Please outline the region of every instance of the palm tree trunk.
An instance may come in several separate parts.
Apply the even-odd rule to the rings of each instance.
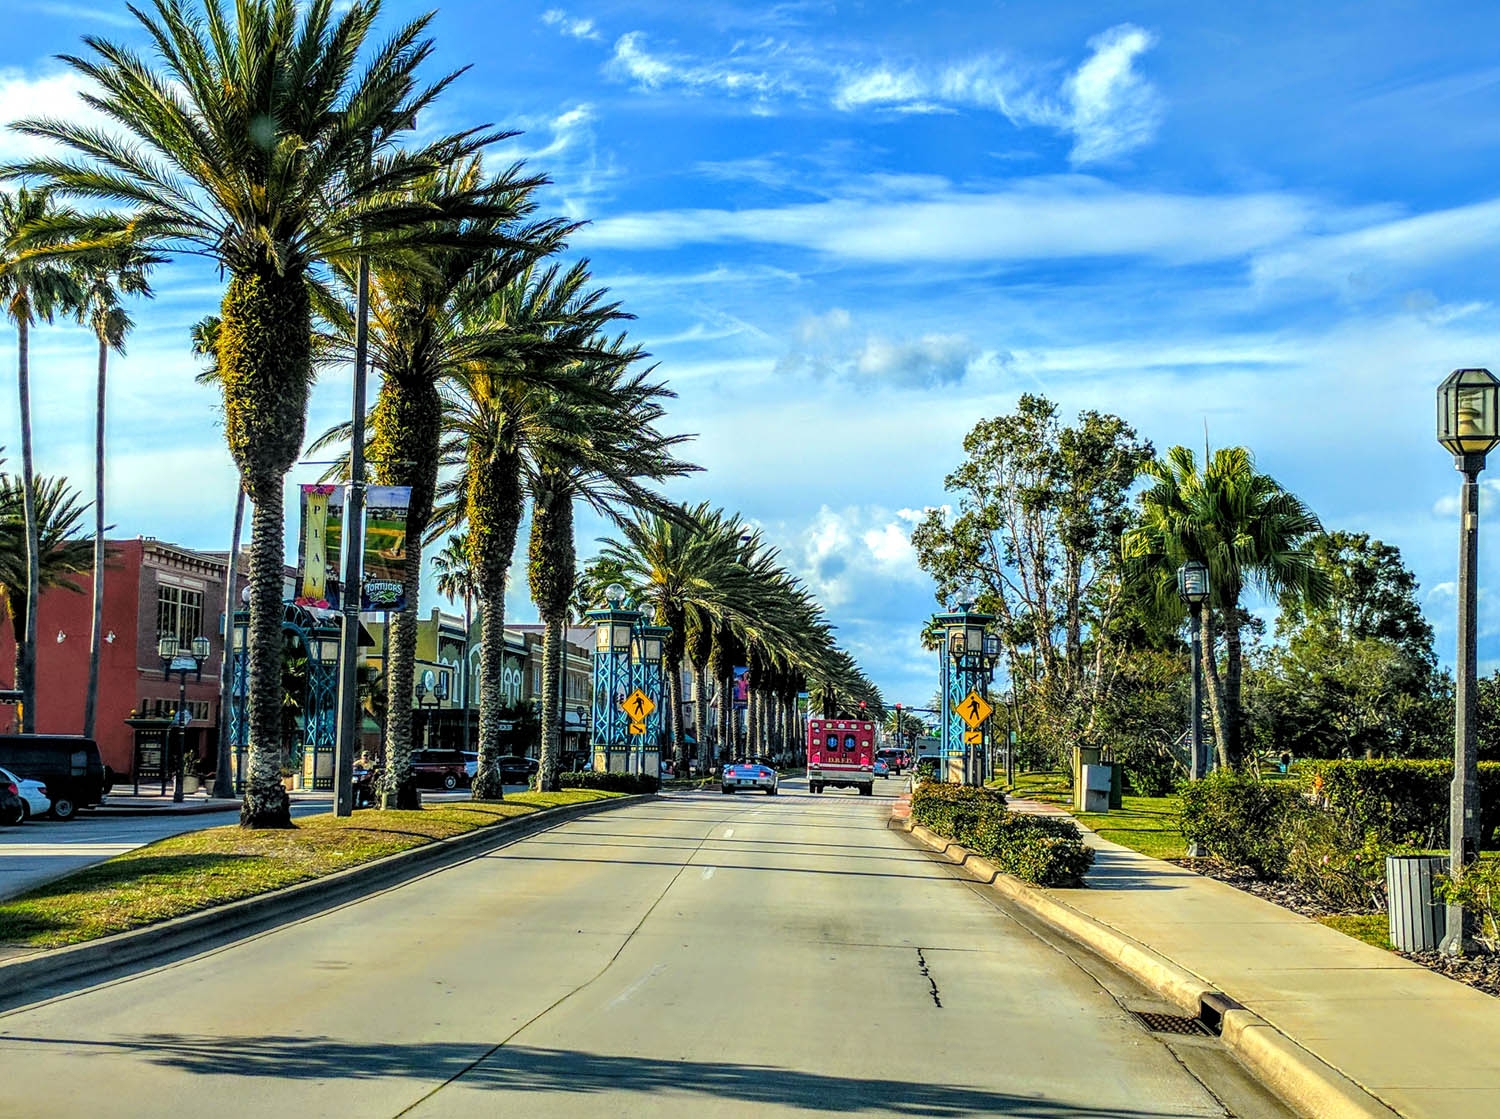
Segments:
[[[233,665],[232,654],[236,605],[237,559],[240,548],[246,500],[243,485],[237,487],[231,542],[227,562],[223,616],[221,668],[219,686],[218,741],[217,759],[213,795],[217,798],[228,798],[234,796],[231,749],[229,738],[229,707],[233,700],[231,692]]]
[[[22,694],[22,705],[18,712],[17,728],[21,734],[35,733],[37,620],[40,591],[40,551],[35,496],[29,377],[29,306],[17,316],[19,415],[22,443],[22,476],[24,527],[26,540],[27,581],[24,635],[17,649],[16,685]]]
[[[381,807],[387,809],[413,810],[420,808],[421,800],[411,770],[413,724],[412,699],[415,693],[415,659],[419,613],[421,549],[410,535],[404,576],[407,599],[405,607],[389,620],[392,637],[387,665],[387,723],[385,731],[385,764],[381,787]]]
[[[709,760],[707,730],[709,723],[706,712],[708,672],[706,664],[696,663],[692,665],[693,675],[694,701],[694,736],[696,740],[695,759],[702,769],[706,769]]]
[[[542,743],[538,787],[542,791],[556,791],[560,788],[558,775],[562,741],[562,724],[567,711],[559,696],[559,688],[562,681],[563,655],[566,638],[563,615],[553,614],[544,619],[542,705]]]
[[[524,504],[519,457],[511,451],[486,447],[471,440],[466,504],[469,526],[469,555],[482,605],[479,738],[478,768],[471,789],[474,800],[503,799],[503,783],[497,761],[502,754],[500,721],[503,706],[504,624],[506,583]]]
[[[1200,604],[1201,654],[1211,716],[1214,728],[1216,748],[1220,766],[1229,766],[1226,748],[1226,732],[1228,721],[1223,684],[1220,677],[1215,651],[1215,633],[1213,623],[1213,610],[1207,602]]]
[[[682,664],[680,658],[668,658],[665,663],[664,695],[666,702],[670,748],[674,768],[680,767],[684,759],[685,743],[682,736]]]
[[[1243,759],[1241,736],[1241,693],[1243,660],[1241,634],[1241,617],[1237,606],[1228,613],[1225,632],[1226,648],[1225,698],[1225,746],[1224,751],[1229,766],[1238,767]]]
[[[282,678],[283,654],[282,615],[282,587],[284,576],[283,513],[284,483],[281,474],[272,472],[258,480],[252,518],[249,578],[250,596],[247,717],[249,729],[248,771],[241,814],[241,827],[291,827],[289,797],[281,782]]]
[[[461,682],[463,709],[462,721],[463,743],[462,749],[466,752],[470,750],[470,710],[471,706],[470,685],[472,677],[471,654],[472,600],[470,594],[464,594],[464,610],[465,628],[463,648],[463,662]]]
[[[104,475],[105,445],[105,418],[108,344],[102,337],[99,342],[96,399],[95,496],[95,527],[93,556],[92,611],[89,669],[85,700],[83,736],[88,739],[94,739],[101,648],[104,569],[105,552],[104,535],[105,480]]]

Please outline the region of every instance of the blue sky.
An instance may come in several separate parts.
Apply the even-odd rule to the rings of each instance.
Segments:
[[[501,150],[550,174],[549,205],[591,223],[572,245],[638,317],[633,329],[679,394],[670,422],[698,436],[690,455],[708,470],[675,489],[685,500],[713,499],[761,525],[823,599],[843,638],[891,697],[914,703],[932,694],[935,669],[915,638],[934,601],[906,540],[917,510],[945,501],[941,485],[974,421],[1008,410],[1022,391],[1045,391],[1069,413],[1092,407],[1121,413],[1158,446],[1244,443],[1333,528],[1367,531],[1400,546],[1418,576],[1444,659],[1452,659],[1457,476],[1433,437],[1433,387],[1453,366],[1500,365],[1492,263],[1500,240],[1499,8],[1471,3],[780,3],[570,3],[567,7],[447,0],[434,23],[441,66],[472,65],[424,130],[488,121],[526,131]],[[186,329],[219,300],[216,274],[173,264],[118,366],[110,405],[112,517],[122,532],[223,547],[234,480],[210,393],[193,385]],[[49,59],[88,34],[136,37],[116,0],[6,0],[7,35],[0,39],[0,120],[72,106],[76,82]],[[88,477],[93,346],[82,330],[58,327],[36,338],[34,399],[41,469]],[[312,431],[347,411],[348,380],[329,375],[314,393]],[[1487,594],[1482,607],[1482,657],[1500,660],[1500,599]],[[16,451],[14,390],[0,393],[0,442]],[[428,8],[390,0],[386,26]],[[1493,583],[1496,551],[1482,544],[1481,579]],[[522,593],[512,595],[512,617],[534,616]],[[581,555],[599,531],[582,524]],[[0,156],[25,147],[6,135]]]

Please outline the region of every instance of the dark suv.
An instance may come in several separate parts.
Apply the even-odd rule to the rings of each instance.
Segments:
[[[417,750],[411,754],[411,770],[418,787],[440,788],[451,790],[469,783],[463,752],[456,750]]]
[[[76,736],[54,735],[0,735],[0,765],[24,779],[34,779],[46,785],[52,802],[51,816],[60,820],[72,819],[78,809],[101,804],[106,790],[105,772],[97,746],[92,740]]]

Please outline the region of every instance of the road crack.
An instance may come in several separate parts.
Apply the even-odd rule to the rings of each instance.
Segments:
[[[928,981],[932,999],[936,1007],[941,1009],[942,1005],[939,988],[931,973],[922,948],[917,946],[916,953],[920,975]]]

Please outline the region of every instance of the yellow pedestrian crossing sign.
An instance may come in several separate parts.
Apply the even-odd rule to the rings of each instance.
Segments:
[[[994,708],[976,691],[971,691],[957,707],[957,712],[962,720],[971,728],[977,729],[989,716]]]
[[[633,724],[643,724],[646,719],[656,708],[656,703],[642,690],[638,688],[621,702],[621,707]],[[632,731],[632,733],[644,733],[644,731]]]

